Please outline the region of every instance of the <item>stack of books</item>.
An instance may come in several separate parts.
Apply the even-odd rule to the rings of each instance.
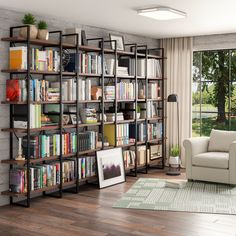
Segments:
[[[105,86],[104,89],[104,95],[106,100],[114,100],[115,98],[115,86]]]
[[[168,179],[166,180],[165,181],[165,187],[172,188],[179,188],[181,189],[185,187],[187,183],[187,180],[171,179],[170,180]]]
[[[114,122],[115,120],[115,113],[106,113],[107,121],[110,122]],[[118,112],[117,115],[117,121],[123,121],[124,119],[124,117],[123,112]]]
[[[129,75],[128,71],[128,67],[126,67],[118,66],[117,69],[117,75],[120,76],[128,76]]]
[[[80,111],[80,115],[82,122],[82,123],[87,124],[97,123],[97,118],[96,109],[94,108],[81,108]]]

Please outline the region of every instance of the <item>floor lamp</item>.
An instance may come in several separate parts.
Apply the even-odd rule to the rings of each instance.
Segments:
[[[177,94],[170,94],[167,99],[167,103],[168,102],[176,103],[177,105],[177,126],[178,142],[179,154],[179,158],[178,162],[180,162],[180,143],[179,126],[179,105],[178,98]],[[169,170],[165,173],[168,175],[180,175],[180,165],[179,163],[177,168],[174,168],[169,165]]]

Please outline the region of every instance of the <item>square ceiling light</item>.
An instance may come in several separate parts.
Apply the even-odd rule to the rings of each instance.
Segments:
[[[158,20],[168,20],[184,18],[186,17],[186,13],[181,11],[166,7],[158,7],[154,8],[138,10],[138,14],[143,16]]]

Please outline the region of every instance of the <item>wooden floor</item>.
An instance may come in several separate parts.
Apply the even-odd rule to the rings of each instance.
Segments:
[[[72,235],[81,236],[111,236],[115,235],[119,236],[134,235],[141,236],[145,235],[152,236],[152,235],[159,236],[236,236],[236,216],[209,214],[202,214],[159,211],[136,210],[118,209],[113,209],[112,206],[130,187],[138,178],[128,177],[126,183],[107,188],[99,191],[96,186],[92,185],[81,187],[80,194],[65,193],[63,198],[59,199],[50,197],[40,197],[33,200],[30,208],[24,208],[16,206],[10,206],[0,207],[0,236],[15,235],[39,235],[74,236]],[[141,174],[138,177],[149,177],[168,178],[164,173],[159,173],[155,172],[147,175]],[[184,174],[181,174],[180,178],[185,178]]]

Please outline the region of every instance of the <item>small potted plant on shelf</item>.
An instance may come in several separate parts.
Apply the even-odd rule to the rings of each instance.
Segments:
[[[25,25],[29,25],[30,27],[30,39],[36,39],[38,32],[38,30],[35,24],[36,24],[36,20],[34,16],[32,14],[28,13],[29,14],[25,14],[23,20],[22,18],[22,23]],[[21,37],[27,38],[27,27],[23,27],[25,28],[21,28],[19,33]]]
[[[179,156],[180,154],[180,150],[178,145],[177,145],[173,147],[172,147],[170,151],[169,164],[170,166],[174,168],[178,168],[180,164],[180,160]]]
[[[37,38],[43,40],[48,40],[49,38],[49,33],[47,27],[48,29],[48,26],[46,22],[44,21],[39,21],[38,26],[38,34]]]

